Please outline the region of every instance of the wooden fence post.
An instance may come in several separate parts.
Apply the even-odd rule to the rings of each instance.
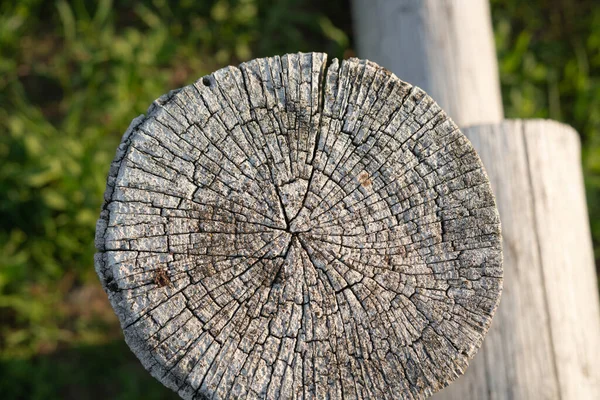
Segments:
[[[335,61],[326,69],[325,54],[312,53],[260,59],[218,71],[161,98],[127,130],[110,170],[104,204],[97,227],[95,264],[100,279],[121,322],[128,345],[156,378],[185,398],[419,399],[440,389],[461,374],[481,344],[499,300],[502,282],[501,247],[499,219],[487,176],[471,144],[428,95],[375,64],[360,60]]]
[[[500,121],[497,72],[487,0],[432,0],[414,1],[354,0],[354,14],[359,55],[380,63],[408,82],[424,85],[458,123],[482,158],[495,193],[502,223],[505,274],[503,298],[487,338],[465,375],[449,387],[433,397],[441,399],[600,399],[600,315],[598,293],[580,163],[579,137],[570,127],[551,121]]]
[[[355,25],[355,40],[359,57],[372,60],[389,69],[402,79],[425,90],[451,117],[460,127],[477,124],[500,122],[504,117],[498,75],[497,63],[487,0],[352,0]]]

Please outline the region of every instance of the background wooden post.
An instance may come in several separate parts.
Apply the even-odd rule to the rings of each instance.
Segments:
[[[423,87],[446,109],[463,130],[481,156],[494,189],[503,227],[505,281],[502,301],[487,339],[465,375],[434,397],[440,399],[600,399],[600,317],[597,282],[594,266],[580,161],[579,136],[570,127],[550,121],[500,121],[502,115],[498,92],[499,83],[487,0],[438,0],[414,1],[354,0],[354,13],[359,56],[371,59],[392,70],[402,79]]]
[[[360,57],[372,60],[389,69],[400,77],[425,90],[453,119],[460,126],[499,122],[503,119],[503,110],[499,84],[497,63],[487,0],[353,0],[357,50]]]

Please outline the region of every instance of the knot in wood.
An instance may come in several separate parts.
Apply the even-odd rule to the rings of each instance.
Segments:
[[[186,398],[420,398],[440,389],[461,374],[480,345],[500,298],[502,275],[499,220],[489,183],[477,154],[456,126],[428,95],[371,62],[355,59],[326,65],[325,54],[313,53],[258,59],[218,71],[156,100],[145,115],[134,120],[123,138],[109,174],[103,209],[97,227],[96,270],[122,325],[127,343],[154,377]]]

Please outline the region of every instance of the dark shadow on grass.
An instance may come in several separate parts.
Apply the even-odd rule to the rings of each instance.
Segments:
[[[179,399],[177,395],[154,379],[142,366],[123,341],[116,341],[105,345],[76,347],[44,356],[40,356],[30,359],[16,359],[0,360],[0,399],[5,400],[21,399],[34,400],[117,399],[121,400],[130,399]]]

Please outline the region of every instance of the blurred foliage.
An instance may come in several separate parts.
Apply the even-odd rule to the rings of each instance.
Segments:
[[[52,400],[72,400],[105,399],[117,400],[136,399],[150,400],[179,399],[176,394],[156,381],[142,368],[139,362],[128,349],[124,341],[120,340],[102,345],[87,346],[75,345],[70,349],[30,359],[0,359],[0,391],[3,399]]]
[[[224,66],[256,57],[300,51],[325,51],[332,57],[352,56],[349,0],[214,0],[169,2],[165,0],[125,1],[64,1],[20,0],[0,2],[0,388],[1,398],[165,398],[172,395],[145,373],[123,343],[119,326],[93,270],[93,239],[108,167],[123,132],[134,117],[142,113],[156,97]],[[492,5],[506,113],[508,117],[547,117],[571,123],[582,135],[585,177],[597,260],[600,256],[600,10],[596,0],[492,0]]]

